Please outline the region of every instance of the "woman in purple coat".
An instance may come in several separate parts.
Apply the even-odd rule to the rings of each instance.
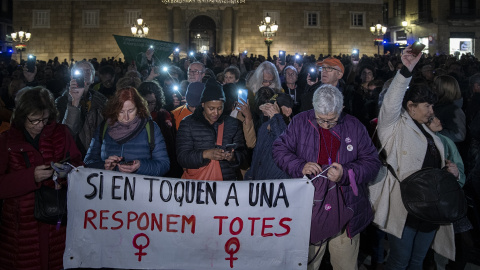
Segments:
[[[295,116],[286,130],[273,144],[273,155],[277,166],[295,178],[301,178],[305,175],[312,179],[312,183],[315,187],[314,204],[312,212],[312,218],[308,269],[318,269],[327,245],[329,248],[333,269],[357,269],[357,262],[360,240],[360,233],[373,220],[373,214],[367,195],[367,183],[375,178],[381,165],[377,152],[365,128],[358,119],[342,112],[343,106],[343,95],[336,87],[329,85],[324,85],[316,90],[313,99],[314,110],[306,111]]]

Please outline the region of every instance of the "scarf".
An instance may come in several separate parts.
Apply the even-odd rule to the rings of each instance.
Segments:
[[[135,137],[142,131],[146,124],[147,119],[136,116],[131,122],[127,123],[123,123],[116,121],[113,125],[108,128],[108,133],[112,138],[114,140],[119,144],[123,144]]]

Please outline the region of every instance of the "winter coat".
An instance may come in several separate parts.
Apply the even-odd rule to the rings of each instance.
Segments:
[[[247,153],[246,152],[245,141],[243,131],[242,123],[238,120],[229,116],[222,115],[213,125],[208,122],[203,115],[203,108],[200,107],[195,110],[194,114],[187,116],[181,121],[177,136],[177,158],[179,163],[183,168],[192,169],[196,169],[209,165],[210,159],[203,158],[203,151],[215,148],[218,128],[223,121],[225,123],[222,144],[222,148],[229,144],[236,143],[237,147],[234,152],[235,156],[235,160],[231,162],[224,160],[219,161],[223,177],[223,180],[237,180],[237,169],[245,162]]]
[[[102,125],[98,127],[92,140],[84,161],[86,166],[91,168],[104,169],[105,160],[110,156],[114,155],[125,158],[125,161],[140,160],[140,166],[135,173],[137,174],[155,176],[163,176],[170,170],[170,163],[164,139],[159,127],[155,122],[150,122],[153,123],[155,144],[154,150],[150,153],[150,148],[147,131],[145,125],[139,134],[123,144],[117,143],[108,133],[110,127],[108,127],[104,135],[102,144],[100,141],[100,133],[103,128]]]
[[[354,116],[342,113],[336,126],[327,130],[341,141],[340,147],[337,153],[335,161],[343,166],[343,175],[338,184],[343,195],[346,206],[354,211],[352,219],[347,223],[347,234],[351,238],[363,230],[373,220],[373,213],[367,195],[367,183],[375,178],[381,165],[376,149],[368,135],[366,128]],[[307,162],[317,162],[320,150],[320,138],[319,127],[316,121],[314,109],[296,115],[283,134],[273,143],[273,155],[276,165],[292,177],[297,178],[303,178],[302,170]],[[326,194],[325,190],[316,190],[314,194]],[[335,226],[335,221],[325,221]]]
[[[375,209],[375,217],[374,222],[378,225],[380,229],[401,239],[408,213],[403,204],[400,191],[400,182],[411,174],[421,169],[423,164],[428,145],[427,139],[407,112],[402,107],[402,103],[407,87],[411,81],[411,77],[407,78],[402,75],[399,70],[385,95],[382,106],[379,113],[377,129],[379,139],[387,155],[387,161],[393,168],[399,180],[398,180],[388,171],[386,178],[381,184],[381,192],[376,204],[374,204],[379,206]],[[453,238],[454,234],[452,225],[441,225],[436,234],[433,244],[433,248],[440,254],[450,259],[454,260],[455,247]],[[442,161],[441,167],[445,166],[445,155],[444,147],[439,137],[434,134],[430,129],[423,124],[424,130],[431,135],[440,154]]]
[[[73,136],[78,148],[82,154],[82,156],[85,156],[96,128],[103,122],[103,117],[102,112],[107,101],[106,97],[100,93],[91,89],[90,89],[86,97],[82,97],[85,101],[85,106],[74,107],[70,96],[68,90],[65,91],[63,95],[56,99],[56,106],[59,112],[57,122],[67,125]]]
[[[272,153],[273,142],[278,138],[287,127],[282,115],[280,113],[274,115],[270,120],[266,122],[259,128],[257,142],[254,151],[251,165],[245,176],[245,180],[257,180],[280,179],[287,179],[291,178],[288,174],[281,169],[275,164]]]
[[[436,116],[442,122],[443,130],[439,132],[445,136],[449,138],[456,143],[464,141],[467,133],[466,128],[466,116],[462,109],[463,99],[458,99],[451,103],[447,104],[436,104],[433,108]]]
[[[3,199],[3,204],[0,229],[0,269],[5,270],[56,270],[63,269],[63,254],[65,246],[66,226],[62,226],[56,231],[56,225],[51,225],[37,221],[34,217],[34,191],[43,185],[54,186],[52,178],[37,183],[34,178],[34,171],[36,166],[48,164],[62,160],[68,155],[70,156],[70,163],[76,166],[82,164],[81,155],[75,144],[71,135],[66,126],[54,122],[45,126],[40,135],[38,150],[25,140],[25,136],[22,130],[12,126],[10,130],[0,135],[0,195],[0,199]]]

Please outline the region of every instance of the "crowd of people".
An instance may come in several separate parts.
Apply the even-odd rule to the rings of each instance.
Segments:
[[[0,195],[2,201],[0,221],[0,269],[62,269],[62,259],[65,246],[65,225],[44,223],[34,218],[35,193],[42,185],[58,189],[68,183],[56,173],[54,164],[66,158],[71,165],[147,175],[202,180],[269,180],[307,177],[312,180],[315,190],[312,212],[308,270],[316,270],[329,263],[335,269],[358,269],[359,250],[364,248],[371,257],[371,269],[435,269],[434,251],[450,259],[447,269],[464,269],[468,259],[468,251],[478,247],[471,237],[478,237],[480,186],[480,62],[471,55],[462,55],[460,59],[446,55],[413,55],[408,47],[399,55],[376,55],[355,61],[348,55],[288,55],[284,64],[276,56],[268,60],[262,56],[201,54],[181,59],[176,55],[159,63],[153,49],[148,49],[138,62],[112,58],[75,61],[37,61],[34,72],[14,60],[0,63]],[[456,178],[460,187],[466,186],[473,199],[472,213],[454,224],[434,224],[420,220],[408,213],[402,203],[398,181],[423,168],[443,168]],[[388,163],[396,173],[381,180],[386,184],[378,208],[373,209],[368,186],[377,177],[382,164],[378,151],[384,151]],[[388,240],[388,252],[383,245]]]

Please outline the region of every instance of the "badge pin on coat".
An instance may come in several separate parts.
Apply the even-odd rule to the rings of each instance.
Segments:
[[[347,144],[347,150],[349,151],[353,151],[353,147],[350,143],[348,146]]]

